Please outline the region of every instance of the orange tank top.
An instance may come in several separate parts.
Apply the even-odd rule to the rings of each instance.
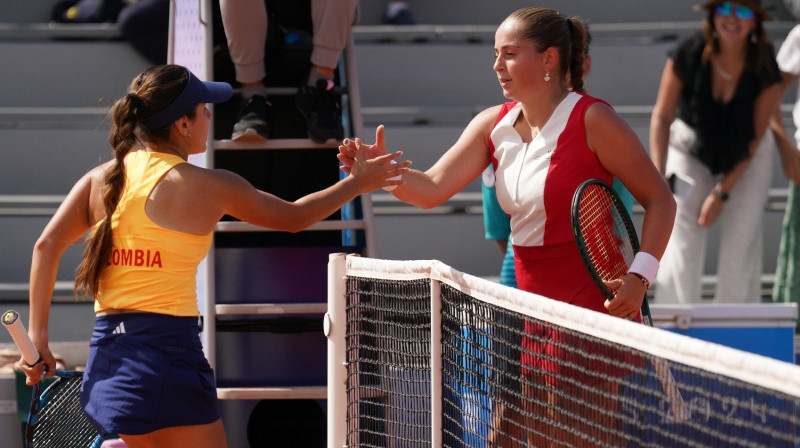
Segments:
[[[198,264],[207,255],[214,234],[194,235],[160,227],[149,219],[145,211],[146,202],[152,190],[168,171],[178,164],[187,162],[175,155],[139,150],[130,153],[125,160],[126,185],[112,219],[113,252],[101,275],[99,290],[95,302],[95,312],[111,309],[123,309],[181,316],[199,316],[196,292],[196,276]]]

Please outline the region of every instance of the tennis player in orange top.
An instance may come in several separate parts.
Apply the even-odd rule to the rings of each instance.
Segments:
[[[46,365],[51,376],[56,368],[48,343],[49,308],[60,257],[66,249],[88,231],[88,241],[76,278],[76,287],[95,298],[96,321],[80,399],[88,417],[100,434],[118,433],[129,447],[165,447],[218,448],[226,446],[212,370],[203,354],[199,334],[195,278],[198,264],[209,250],[215,225],[225,214],[253,224],[295,233],[326,217],[357,196],[377,188],[401,185],[402,181],[388,180],[407,171],[410,162],[390,163],[400,156],[399,152],[368,161],[359,155],[350,176],[323,190],[289,202],[258,190],[233,172],[201,168],[186,162],[190,155],[205,152],[211,116],[205,104],[227,101],[233,90],[225,83],[199,81],[186,67],[165,65],[148,69],[134,79],[127,92],[111,109],[112,128],[110,138],[114,159],[91,170],[76,183],[34,246],[30,280],[29,334],[43,361],[32,366],[19,362],[29,385],[39,381]]]

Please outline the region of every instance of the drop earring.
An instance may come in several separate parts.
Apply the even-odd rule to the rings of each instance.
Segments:
[[[550,78],[551,80],[550,75],[548,70],[545,75],[544,80],[545,82],[549,82]]]

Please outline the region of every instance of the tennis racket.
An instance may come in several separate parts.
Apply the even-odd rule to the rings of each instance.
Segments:
[[[83,372],[65,371],[57,370],[54,379],[44,379],[33,386],[31,403],[27,419],[25,444],[26,448],[44,448],[48,447],[71,448],[92,448],[101,446],[102,439],[88,420],[80,403],[79,396],[83,378]],[[8,311],[2,315],[2,322],[22,354],[26,363],[33,365],[41,360],[39,354],[29,337],[16,311]]]
[[[600,179],[591,179],[582,183],[574,193],[571,211],[573,233],[581,255],[592,279],[607,299],[614,299],[614,293],[606,286],[605,282],[621,278],[626,273],[639,249],[639,241],[632,221],[620,198],[610,185]],[[668,399],[673,415],[681,421],[690,418],[690,412],[681,395],[671,371],[665,360],[658,358],[651,358],[651,362]],[[644,296],[640,313],[642,323],[653,327],[650,309],[646,298]]]

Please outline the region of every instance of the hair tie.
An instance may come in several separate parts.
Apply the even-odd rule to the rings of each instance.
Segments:
[[[572,18],[568,17],[565,16],[565,18],[566,38],[568,42],[572,40],[572,32],[571,28],[573,25]]]
[[[137,107],[141,104],[138,95],[134,93],[128,93],[127,92],[126,97],[129,102],[134,108],[139,108]]]
[[[128,100],[130,108],[130,112],[133,117],[138,117],[139,114],[139,110],[138,110],[141,105],[140,98],[134,93],[128,92],[125,97]]]

